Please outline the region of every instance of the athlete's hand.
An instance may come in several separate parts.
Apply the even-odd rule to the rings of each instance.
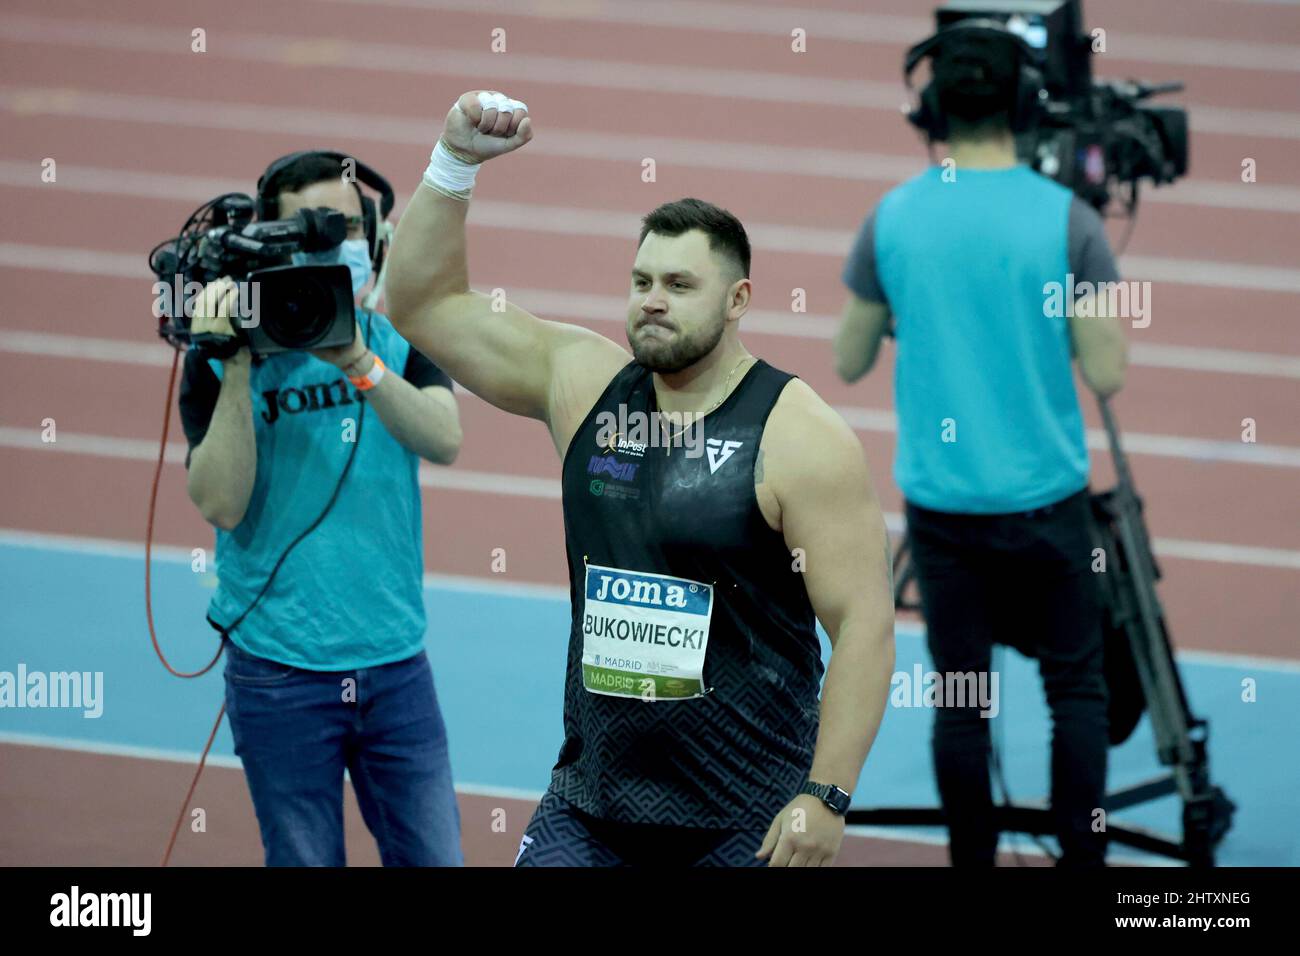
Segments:
[[[768,860],[768,865],[774,867],[816,867],[832,865],[839,851],[845,832],[845,819],[834,813],[820,799],[804,793],[796,797],[775,818],[756,857]]]
[[[532,140],[532,126],[526,104],[495,91],[476,91],[465,92],[448,113],[441,138],[446,146],[470,160],[479,163],[517,149]]]

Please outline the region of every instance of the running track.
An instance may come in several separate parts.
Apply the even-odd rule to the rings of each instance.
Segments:
[[[497,87],[529,102],[539,134],[526,151],[484,171],[471,219],[472,278],[545,316],[582,323],[618,339],[637,216],[664,200],[695,194],[733,209],[752,231],[756,296],[745,339],[751,350],[809,380],[858,430],[896,532],[890,355],[865,383],[847,388],[832,375],[828,337],[844,295],[837,276],[853,230],[884,190],[921,167],[923,150],[896,114],[902,48],[929,32],[929,7],[899,0],[781,3],[489,2],[482,0],[277,0],[277,4],[9,0],[0,16],[0,278],[4,293],[0,328],[3,606],[0,668],[101,669],[124,702],[93,723],[63,713],[0,711],[0,842],[0,862],[153,862],[189,776],[184,765],[144,758],[197,752],[218,702],[217,679],[174,682],[150,659],[139,596],[145,506],[170,356],[152,337],[146,251],[217,191],[249,188],[269,158],[313,145],[346,150],[387,173],[403,198],[417,181],[445,109],[464,88]],[[1284,803],[1297,784],[1287,728],[1296,726],[1300,432],[1297,409],[1300,216],[1300,7],[1247,0],[1090,2],[1087,21],[1108,31],[1101,74],[1187,82],[1193,135],[1191,176],[1170,190],[1149,191],[1123,264],[1127,278],[1152,280],[1152,325],[1131,331],[1131,382],[1116,403],[1165,577],[1161,590],[1197,708],[1214,720],[1216,773],[1243,807],[1226,862],[1300,863],[1297,831]],[[464,396],[465,448],[454,468],[424,470],[430,639],[464,801],[466,850],[472,863],[509,863],[530,797],[542,788],[559,739],[558,689],[564,622],[558,463],[544,430]],[[168,547],[156,585],[161,635],[182,669],[205,663],[211,636],[199,613],[209,591],[176,557],[212,541],[187,498],[175,450],[160,492],[157,541]],[[930,800],[921,715],[891,708],[860,788],[872,803]],[[195,802],[230,807],[229,839],[182,842],[178,862],[257,862],[256,831],[237,770],[211,769]],[[1033,705],[1032,673],[1011,660],[1005,681],[1022,674],[1024,724],[1003,720],[1015,796],[1038,797],[1045,786],[1044,721]],[[861,840],[845,856],[860,862],[940,863],[935,845]],[[1111,781],[1122,784],[1155,771],[1149,745],[1115,750]],[[498,704],[514,668],[529,662],[551,677],[508,707]],[[924,657],[908,624],[900,628],[899,669]],[[487,810],[513,799],[509,833],[490,831]],[[1245,705],[1238,692],[1245,676],[1274,696]],[[490,574],[492,548],[506,548],[508,573]],[[795,27],[808,31],[808,53],[790,52]],[[806,290],[807,314],[790,312],[793,289]],[[206,29],[206,53],[190,51],[193,29]],[[41,181],[42,159],[57,161],[57,182]],[[1259,181],[1241,182],[1243,159],[1255,160]],[[644,158],[656,159],[657,182],[640,180]],[[505,29],[506,53],[490,52],[495,27]],[[1257,442],[1241,442],[1244,418],[1256,421]],[[45,418],[57,422],[57,442],[41,442]],[[1099,485],[1110,477],[1104,453],[1094,460]]]

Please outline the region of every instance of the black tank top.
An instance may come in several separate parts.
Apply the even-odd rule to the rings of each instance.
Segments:
[[[754,463],[768,415],[791,376],[758,359],[724,402],[701,420],[704,455],[687,448],[608,439],[622,404],[627,422],[658,414],[652,373],[633,362],[617,374],[577,431],[563,461],[563,501],[573,620],[568,651],[564,712],[565,739],[552,778],[552,790],[588,814],[617,821],[703,827],[765,829],[807,778],[816,739],[822,666],[814,613],[794,557],[760,512],[754,488]],[[703,642],[702,685],[634,659],[638,655],[683,654]],[[583,652],[588,633],[595,649],[618,649],[613,656]]]

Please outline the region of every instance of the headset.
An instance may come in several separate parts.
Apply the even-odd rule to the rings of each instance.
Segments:
[[[968,18],[942,28],[933,35],[910,48],[905,55],[904,78],[908,91],[914,91],[910,77],[922,59],[934,56],[937,49],[955,37],[987,37],[1002,41],[1010,46],[1017,60],[1017,79],[1009,116],[1012,133],[1021,133],[1030,130],[1037,124],[1044,73],[1038,68],[1039,54],[1021,36],[996,20],[984,18]],[[948,122],[940,107],[938,87],[933,77],[916,99],[916,106],[905,114],[908,121],[926,134],[928,142],[948,139]]]
[[[352,183],[360,198],[373,272],[382,275],[386,249],[391,241],[393,230],[387,219],[395,204],[395,195],[389,182],[372,168],[345,154],[333,151],[307,150],[288,154],[270,164],[258,180],[255,212],[259,221],[279,219],[279,205],[276,179],[292,164],[306,157],[315,156],[338,162],[342,170],[350,162],[355,172],[355,179]],[[379,206],[361,190],[357,182],[363,183],[380,195]],[[375,285],[376,293],[382,285],[382,280]]]

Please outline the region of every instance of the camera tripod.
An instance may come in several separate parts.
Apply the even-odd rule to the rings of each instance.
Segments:
[[[1159,763],[1169,770],[1145,781],[1104,795],[1107,841],[1183,861],[1193,866],[1213,866],[1215,849],[1231,825],[1235,805],[1210,778],[1207,749],[1208,721],[1192,714],[1172,652],[1165,617],[1154,587],[1161,574],[1152,554],[1138,496],[1110,407],[1103,398],[1099,403],[1117,479],[1115,488],[1091,495],[1094,540],[1105,556],[1106,570],[1100,575],[1107,661],[1107,680],[1111,695],[1111,745],[1120,743],[1129,736],[1143,709],[1149,713]],[[1182,800],[1182,835],[1178,840],[1137,827],[1115,825],[1108,820],[1111,813],[1174,794]],[[851,808],[845,816],[849,825],[896,826],[944,826],[943,809],[930,807]],[[994,821],[999,830],[1042,836],[1054,833],[1049,809],[1008,804],[994,807]],[[904,595],[915,574],[908,560],[909,546],[906,535],[894,557],[896,608],[919,611],[919,605]]]

